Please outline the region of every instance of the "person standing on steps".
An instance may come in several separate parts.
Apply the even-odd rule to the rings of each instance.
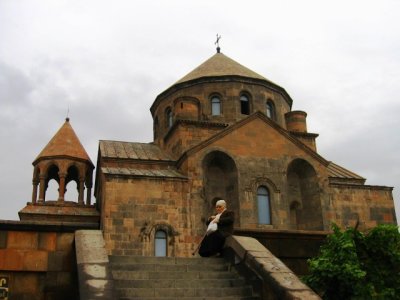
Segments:
[[[225,200],[218,200],[215,205],[216,214],[209,217],[206,224],[208,225],[206,234],[203,239],[200,246],[199,251],[199,255],[203,257],[207,257],[214,256],[220,254],[223,248],[225,241],[226,237],[232,235],[233,231],[233,226],[235,217],[233,211],[227,209],[227,205]]]

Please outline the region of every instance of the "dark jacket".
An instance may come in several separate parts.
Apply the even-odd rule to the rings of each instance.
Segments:
[[[225,210],[221,215],[219,219],[218,226],[218,230],[220,234],[224,237],[225,237],[229,236],[233,234],[233,228],[235,216],[234,217],[234,212],[229,210]],[[207,221],[207,225],[211,222],[209,221],[211,220]]]

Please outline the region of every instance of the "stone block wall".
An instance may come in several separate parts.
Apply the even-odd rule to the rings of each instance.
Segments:
[[[204,160],[211,152],[223,152],[233,160],[236,170],[237,184],[237,204],[233,203],[234,199],[227,198],[229,207],[238,207],[236,214],[237,218],[236,225],[242,228],[287,229],[306,229],[323,230],[323,209],[322,204],[328,190],[326,167],[321,160],[316,159],[313,154],[301,150],[296,144],[289,141],[259,118],[254,117],[254,119],[220,138],[210,142],[207,146],[194,153],[190,153],[186,162],[182,163],[181,167],[190,179],[190,186],[193,211],[197,211],[205,216],[213,212],[212,207],[208,202],[212,201],[212,197],[208,197],[204,192],[207,178],[210,178],[210,174],[206,174],[204,169]],[[258,223],[257,208],[257,189],[260,185],[268,188],[270,194],[272,225],[262,225]],[[302,228],[292,228],[290,216],[290,206],[294,199],[300,201],[302,212]],[[290,171],[294,176],[298,187],[302,189],[295,198],[288,179]],[[290,168],[294,161],[297,162],[298,167]],[[227,170],[227,166],[221,166],[220,171]],[[201,228],[202,222],[196,223],[197,228]],[[298,199],[303,195],[308,195],[303,199]],[[310,175],[305,170],[310,170]],[[225,178],[230,175],[225,173]],[[217,182],[222,183],[217,177]],[[220,165],[222,160],[218,158]],[[306,217],[312,214],[312,218]],[[309,203],[312,199],[313,203]]]
[[[396,216],[393,204],[392,187],[361,185],[342,185],[336,184],[331,186],[332,193],[330,199],[332,211],[327,213],[326,219],[333,221],[342,227],[353,226],[356,224],[357,220],[359,220],[359,229],[363,230],[377,226],[379,224],[396,224]]]
[[[250,113],[258,111],[266,113],[266,104],[267,100],[273,101],[276,111],[276,121],[281,127],[286,128],[286,123],[284,118],[284,114],[290,111],[290,106],[283,96],[275,90],[263,85],[250,82],[208,82],[201,84],[192,85],[178,90],[171,94],[165,96],[158,106],[154,107],[155,111],[153,116],[154,120],[157,116],[160,127],[159,133],[156,143],[162,145],[161,138],[162,140],[168,131],[165,111],[169,108],[174,108],[174,103],[179,99],[189,97],[196,100],[199,104],[199,120],[204,120],[221,123],[232,123],[246,117],[246,115],[241,115],[240,110],[240,94],[244,92],[250,97]],[[211,116],[211,96],[216,94],[220,96],[222,105],[221,110],[222,114],[219,116]],[[174,117],[176,112],[174,111]]]
[[[106,176],[103,186],[103,191],[108,197],[102,200],[102,215],[101,224],[107,249],[110,255],[139,255],[150,256],[154,255],[154,235],[157,230],[162,230],[168,235],[168,243],[167,256],[189,256],[193,248],[194,238],[189,230],[191,222],[190,216],[196,213],[190,211],[187,186],[187,181],[180,179],[134,178],[125,177],[115,178]]]
[[[42,224],[44,222],[34,222],[0,221],[0,277],[7,277],[9,288],[9,299],[28,300],[62,300],[79,299],[77,280],[76,260],[74,246],[74,232],[77,227],[64,224],[59,226]]]
[[[219,131],[227,127],[222,124],[215,124],[203,122],[193,122],[185,120],[178,120],[171,129],[166,136],[164,140],[165,142],[165,150],[175,158],[179,158],[182,153],[194,146],[209,138],[214,135]]]

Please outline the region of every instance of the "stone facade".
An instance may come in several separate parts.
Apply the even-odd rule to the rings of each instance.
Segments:
[[[47,299],[51,300],[74,299],[79,299],[79,294],[77,280],[76,262],[74,244],[74,231],[79,227],[69,224],[47,225],[42,222],[33,222],[2,221],[0,224],[0,278],[8,278],[8,299]],[[81,223],[82,228],[86,227]]]
[[[150,109],[154,120],[154,142],[149,144],[109,141],[100,141],[95,190],[97,205],[101,215],[101,225],[109,254],[155,255],[155,235],[159,230],[167,235],[167,256],[189,256],[204,233],[206,218],[212,213],[215,201],[222,198],[227,200],[229,208],[235,211],[236,217],[235,226],[239,231],[270,230],[327,231],[332,221],[344,227],[360,222],[361,229],[367,229],[378,224],[396,222],[391,187],[367,186],[364,178],[321,157],[317,152],[316,139],[318,134],[307,132],[306,112],[291,110],[292,100],[283,88],[232,60],[221,53],[217,53],[158,96]]]

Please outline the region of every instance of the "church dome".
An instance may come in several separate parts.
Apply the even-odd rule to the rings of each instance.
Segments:
[[[222,53],[218,52],[207,60],[175,83],[175,84],[179,84],[185,82],[197,79],[209,77],[232,76],[238,76],[256,79],[263,80],[270,82],[269,80],[255,72],[240,64]]]
[[[179,80],[156,97],[154,102],[150,109],[153,116],[158,106],[162,100],[178,91],[195,85],[222,82],[245,82],[251,84],[261,85],[271,90],[281,94],[291,108],[292,100],[285,90],[281,87],[268,79],[244,66],[220,52],[217,52],[212,56]]]

